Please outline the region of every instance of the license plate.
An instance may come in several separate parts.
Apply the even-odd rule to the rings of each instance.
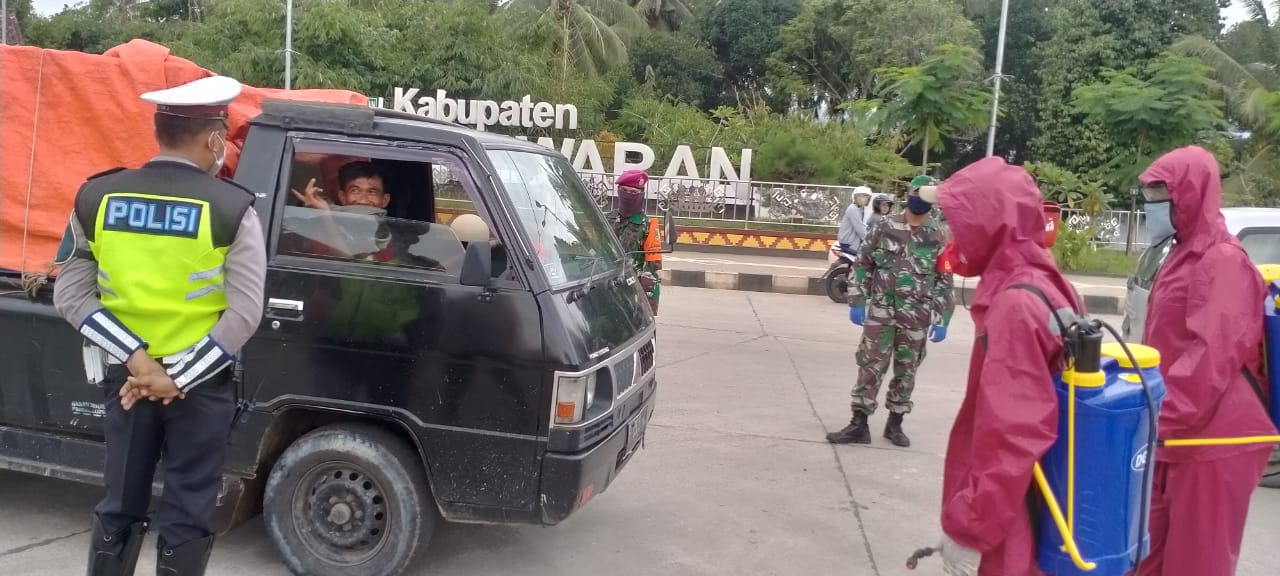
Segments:
[[[627,443],[624,449],[621,459],[625,461],[630,458],[642,443],[646,428],[648,412],[647,411],[637,415],[627,422]]]

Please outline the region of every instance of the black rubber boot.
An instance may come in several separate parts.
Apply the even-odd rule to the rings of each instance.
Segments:
[[[192,540],[176,547],[169,547],[164,543],[162,537],[158,543],[157,576],[203,576],[213,547],[214,535]]]
[[[826,436],[827,441],[834,444],[869,444],[871,441],[870,433],[866,415],[859,411],[855,411],[850,423],[840,431],[829,433]]]
[[[147,529],[147,521],[137,522],[113,534],[107,532],[97,514],[93,514],[91,521],[91,538],[87,572],[88,576],[133,576],[140,551]]]
[[[900,413],[891,413],[885,427],[884,433],[884,437],[890,440],[893,445],[900,447],[910,447],[910,438],[902,431],[902,425],[904,414]]]

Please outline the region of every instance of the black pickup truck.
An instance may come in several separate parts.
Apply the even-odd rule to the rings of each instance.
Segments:
[[[254,192],[268,247],[265,317],[236,364],[238,390],[250,403],[233,430],[220,502],[220,525],[225,531],[261,513],[283,562],[297,575],[397,575],[419,560],[439,518],[456,522],[557,524],[606,489],[640,446],[655,400],[655,322],[625,252],[570,163],[556,152],[531,143],[406,114],[357,106],[268,101],[250,126],[234,179]],[[85,341],[53,310],[51,285],[37,291],[7,290],[0,298],[0,467],[88,483],[102,482],[104,391],[88,383],[81,359]],[[384,212],[326,211],[301,206],[293,194],[352,158],[372,163],[393,198]],[[369,243],[372,252],[394,245],[406,258],[342,258],[331,248],[335,222],[350,243]],[[463,238],[449,223],[480,217],[490,239]],[[11,285],[21,282],[18,273],[0,272]],[[665,236],[675,239],[669,214]]]

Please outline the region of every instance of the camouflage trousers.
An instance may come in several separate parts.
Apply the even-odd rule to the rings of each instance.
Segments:
[[[886,396],[885,406],[892,413],[910,413],[913,406],[911,396],[915,386],[916,371],[926,356],[926,340],[929,326],[927,322],[921,327],[912,326],[913,322],[905,322],[895,319],[876,319],[868,316],[863,329],[863,335],[856,355],[859,371],[856,385],[851,393],[852,399],[851,406],[854,411],[870,415],[876,410],[878,393],[885,375],[892,362],[893,374]]]

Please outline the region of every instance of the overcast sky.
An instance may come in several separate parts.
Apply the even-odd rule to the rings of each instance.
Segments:
[[[80,0],[33,0],[36,11],[41,14],[46,15],[50,15],[59,12],[64,6],[77,4]],[[1226,19],[1226,23],[1229,25],[1243,20],[1247,17],[1244,9],[1236,1],[1230,8],[1223,10],[1223,15]],[[1274,18],[1274,14],[1270,15]]]

